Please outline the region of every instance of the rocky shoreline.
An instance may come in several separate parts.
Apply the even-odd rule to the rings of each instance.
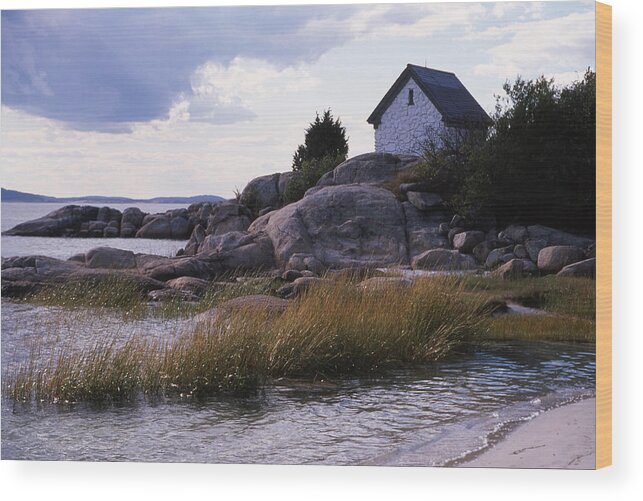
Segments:
[[[147,292],[167,290],[182,291],[165,296],[193,298],[201,288],[194,280],[209,282],[231,274],[258,272],[274,274],[290,281],[314,280],[330,270],[395,267],[441,271],[487,271],[504,278],[541,274],[594,277],[595,273],[595,241],[541,225],[512,225],[499,231],[492,223],[484,228],[471,228],[462,218],[449,212],[439,195],[417,182],[390,187],[400,175],[417,164],[420,158],[371,152],[348,160],[326,175],[299,201],[280,207],[290,173],[263,176],[250,182],[238,199],[212,203],[199,203],[160,214],[146,214],[134,207],[121,212],[107,207],[67,206],[36,220],[23,223],[7,231],[5,235],[190,239],[176,257],[165,257],[101,247],[63,261],[43,256],[31,256],[2,259],[2,296],[22,296],[49,283],[60,283],[70,280],[94,280],[109,276],[123,276],[135,281]]]

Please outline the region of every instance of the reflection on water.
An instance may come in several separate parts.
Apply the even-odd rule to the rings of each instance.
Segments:
[[[528,418],[541,410],[569,400],[593,394],[595,366],[593,346],[552,343],[505,343],[485,346],[474,353],[427,367],[391,372],[382,378],[346,380],[320,386],[279,380],[256,396],[243,398],[214,397],[201,400],[143,401],[127,404],[102,406],[79,404],[68,406],[2,403],[2,458],[11,459],[146,461],[237,463],[265,463],[386,464],[441,465],[485,444],[486,438],[504,424]],[[144,320],[124,323],[117,315],[70,312],[2,301],[2,352],[3,374],[28,356],[29,339],[43,339],[48,347],[64,342],[79,347],[95,339],[95,333],[125,339],[132,334],[169,338],[181,330],[182,321]]]

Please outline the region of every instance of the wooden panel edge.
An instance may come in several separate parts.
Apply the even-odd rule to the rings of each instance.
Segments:
[[[597,240],[596,303],[596,469],[601,468],[612,464],[612,266],[612,74],[612,6],[596,2],[596,9],[596,236]]]

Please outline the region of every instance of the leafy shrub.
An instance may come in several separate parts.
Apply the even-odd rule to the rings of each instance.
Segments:
[[[303,161],[299,169],[295,171],[293,178],[290,180],[283,196],[283,203],[288,204],[300,200],[308,189],[314,186],[324,174],[331,171],[345,160],[345,155],[340,154],[335,156],[331,155],[326,156],[319,159],[312,159]]]
[[[423,148],[425,157],[424,178],[445,197],[454,210],[473,219],[481,214],[492,212],[502,226],[514,222],[545,224],[592,233],[595,225],[595,73],[588,69],[582,79],[562,88],[555,85],[553,79],[542,78],[527,81],[518,77],[513,84],[504,84],[505,97],[497,97],[496,111],[493,117],[494,124],[486,138],[478,134],[470,134],[463,137],[450,137],[442,131],[436,140],[430,136]]]

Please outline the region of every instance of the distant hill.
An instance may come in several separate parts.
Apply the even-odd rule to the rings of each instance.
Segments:
[[[102,204],[117,203],[156,203],[179,204],[188,204],[200,202],[216,202],[225,199],[222,197],[211,195],[200,195],[188,197],[158,197],[147,199],[137,199],[125,197],[93,196],[69,197],[54,197],[17,191],[1,188],[1,202],[8,202],[37,203],[65,203],[69,202],[98,203]]]

